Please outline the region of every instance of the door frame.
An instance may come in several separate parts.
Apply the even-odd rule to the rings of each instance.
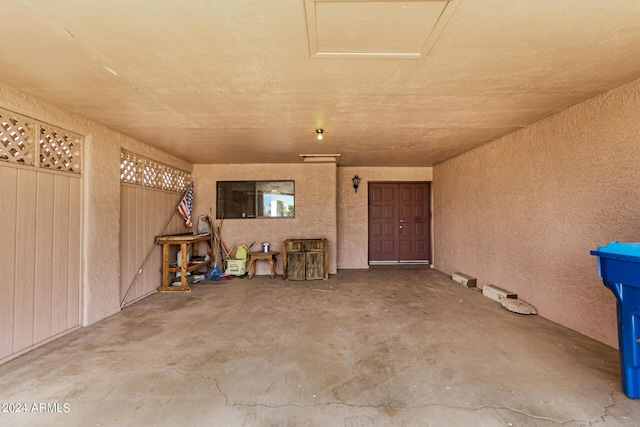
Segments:
[[[425,265],[433,265],[433,232],[432,209],[433,200],[432,181],[368,181],[367,196],[367,247],[368,265],[414,265],[418,264]],[[427,260],[403,261],[371,261],[371,222],[370,195],[369,191],[371,186],[377,184],[426,184],[428,194],[426,201],[426,229],[428,233],[426,237],[427,251]]]

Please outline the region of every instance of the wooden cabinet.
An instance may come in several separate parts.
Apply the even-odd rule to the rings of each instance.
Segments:
[[[318,239],[289,239],[284,241],[283,246],[283,278],[290,280],[313,280],[328,279],[328,264],[329,260],[328,255],[328,242],[326,238]]]

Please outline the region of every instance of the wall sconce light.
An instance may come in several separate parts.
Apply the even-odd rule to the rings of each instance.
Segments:
[[[361,179],[357,176],[359,175],[355,175],[352,179],[353,183],[353,186],[355,190],[355,192],[357,192]]]
[[[317,138],[318,140],[322,140],[323,138],[323,134],[324,130],[322,128],[318,128],[317,130],[316,128]]]

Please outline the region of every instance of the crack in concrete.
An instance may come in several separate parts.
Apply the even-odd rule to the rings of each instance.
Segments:
[[[442,407],[453,410],[460,410],[470,412],[474,412],[486,409],[490,409],[505,410],[517,413],[533,419],[547,421],[555,423],[559,425],[564,425],[571,422],[581,422],[577,420],[562,421],[547,417],[533,415],[520,410],[504,406],[486,405],[478,407],[470,408],[440,404],[435,403],[413,406],[393,406],[384,404],[378,405],[356,404],[352,404],[341,402],[325,402],[309,405],[301,405],[290,403],[279,405],[270,405],[257,403],[253,404],[231,404],[225,405],[231,407],[240,407],[253,408],[258,407],[268,409],[284,409],[290,407],[304,409],[322,406],[341,406],[351,408],[363,409],[361,408],[380,410],[387,408],[398,410],[408,410],[421,409],[433,407]]]
[[[171,366],[160,366],[154,365],[148,361],[147,365],[153,368],[169,370],[173,371],[180,375],[185,376],[192,376],[204,379],[214,381],[217,391],[224,397],[225,401],[225,406],[229,407],[234,405],[229,405],[229,399],[226,393],[222,391],[219,380],[215,377],[211,377],[206,375],[181,371],[177,367]]]
[[[214,381],[217,390],[225,398],[225,407],[242,408],[284,409],[291,407],[302,409],[324,406],[341,406],[360,409],[364,408],[380,410],[387,408],[398,410],[407,410],[422,409],[432,407],[441,407],[454,410],[461,410],[469,412],[474,412],[489,409],[504,410],[516,413],[527,417],[533,419],[552,422],[562,426],[572,423],[588,423],[581,425],[588,426],[592,426],[599,423],[606,422],[605,418],[610,415],[607,410],[615,405],[614,390],[609,393],[609,397],[610,403],[603,407],[603,414],[598,419],[593,421],[572,419],[564,421],[548,417],[531,414],[524,411],[506,406],[488,405],[473,407],[464,407],[434,403],[412,406],[394,406],[382,404],[381,405],[351,404],[340,401],[334,402],[324,402],[307,405],[300,405],[289,402],[279,405],[271,405],[259,403],[230,403],[228,395],[223,391],[219,380],[215,377],[200,374],[184,372],[173,366],[158,366],[148,363],[150,367],[171,370],[183,376],[193,376]]]
[[[217,381],[218,380],[214,377],[206,376],[206,375],[188,372],[181,371],[181,370],[174,366],[170,366],[166,365],[160,366],[152,364],[151,362],[147,362],[147,365],[153,368],[160,369],[170,370],[175,372],[183,376],[193,376],[205,379]]]
[[[214,380],[218,391],[225,399],[225,406],[227,407],[231,406],[229,404],[229,399],[226,393],[222,391],[219,381],[216,377]]]
[[[600,420],[594,421],[571,419],[565,421],[543,416],[534,415],[517,409],[505,406],[485,405],[471,408],[441,404],[433,403],[421,405],[411,406],[372,405],[360,404],[352,404],[341,402],[326,402],[308,405],[301,405],[292,403],[288,403],[280,405],[270,405],[258,403],[253,404],[239,403],[233,404],[228,402],[227,395],[220,391],[227,399],[225,406],[237,408],[248,408],[285,409],[291,407],[301,409],[306,409],[315,407],[326,406],[346,407],[349,408],[382,410],[388,408],[398,410],[406,410],[423,409],[433,407],[441,407],[453,410],[459,410],[469,412],[474,412],[489,409],[503,410],[516,413],[532,419],[551,422],[563,426],[573,423],[583,423],[584,426],[590,426],[602,422],[607,422],[603,419],[606,415],[601,416]],[[608,405],[605,409],[609,407],[612,405]]]
[[[592,426],[599,423],[605,423],[606,421],[606,417],[611,415],[608,413],[608,409],[616,405],[616,402],[614,398],[615,391],[612,391],[608,394],[610,402],[609,404],[604,406],[603,409],[603,414],[601,415],[599,420],[593,421],[588,421],[588,426]]]

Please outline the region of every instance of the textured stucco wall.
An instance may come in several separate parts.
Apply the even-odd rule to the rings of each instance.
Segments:
[[[336,212],[336,165],[331,163],[322,164],[263,164],[241,165],[194,165],[193,176],[195,180],[194,197],[194,217],[207,213],[214,219],[216,210],[216,181],[251,180],[295,180],[295,219],[224,219],[222,229],[222,238],[226,245],[230,246],[235,242],[239,244],[257,242],[251,250],[259,250],[261,242],[270,242],[270,250],[281,251],[283,241],[289,238],[314,238],[327,237],[329,244],[329,273],[336,273],[336,243],[337,239]],[[266,262],[257,262],[257,274],[268,274],[268,266]],[[282,273],[282,259],[279,255],[277,265],[278,274]]]
[[[83,324],[88,325],[104,318],[120,310],[119,291],[119,274],[120,270],[119,249],[120,196],[120,153],[121,147],[182,169],[191,170],[190,164],[77,115],[6,86],[0,84],[0,106],[13,111],[85,136],[85,143],[83,149],[83,266]]]
[[[432,181],[434,170],[430,167],[409,167],[405,168],[383,167],[339,167],[337,171],[337,198],[338,252],[337,267],[346,269],[359,268],[368,268],[368,203],[367,199],[368,187],[368,182],[383,181]],[[354,190],[352,179],[356,174],[362,179],[357,194]]]
[[[459,271],[478,277],[479,285],[494,284],[518,293],[520,297],[536,306],[542,316],[612,346],[617,346],[617,333],[615,299],[598,276],[595,258],[588,252],[613,240],[639,242],[640,236],[640,81],[636,81],[544,119],[526,128],[436,166],[434,172],[435,268],[449,274]]]

